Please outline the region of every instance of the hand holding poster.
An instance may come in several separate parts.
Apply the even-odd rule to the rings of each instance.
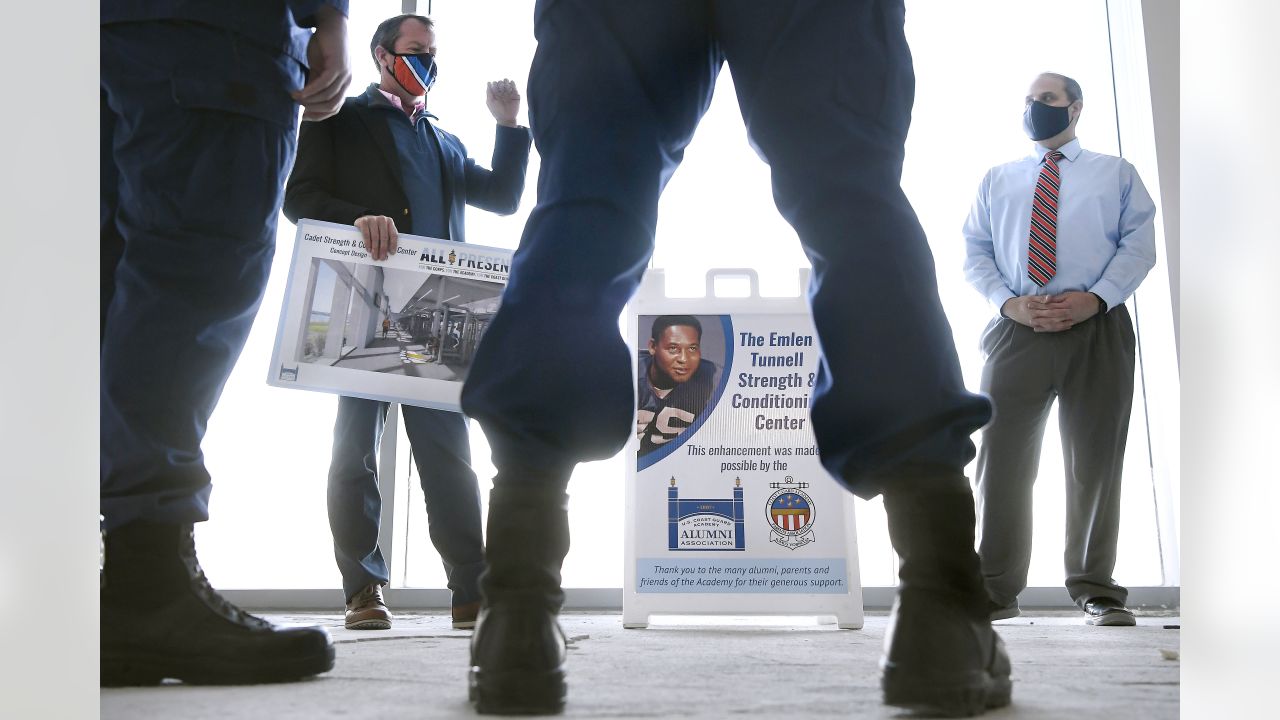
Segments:
[[[364,249],[360,231],[356,227],[303,219],[298,224],[294,252],[268,378],[270,385],[318,391],[458,411],[461,388],[480,340],[498,307],[508,276],[512,251],[402,234],[395,254],[383,261],[374,261]]]

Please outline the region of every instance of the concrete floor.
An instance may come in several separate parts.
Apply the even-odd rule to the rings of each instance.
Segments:
[[[796,717],[897,717],[901,714],[879,704],[877,663],[887,619],[886,613],[868,612],[864,629],[844,632],[807,618],[733,620],[752,626],[727,625],[723,619],[683,618],[656,619],[647,630],[622,630],[620,614],[575,612],[561,618],[570,641],[568,718],[720,718],[771,713]],[[453,631],[445,614],[399,614],[392,631],[346,631],[337,615],[264,615],[275,622],[322,624],[329,628],[337,647],[336,669],[318,678],[294,684],[224,688],[175,685],[101,690],[101,719],[149,718],[198,719],[442,718],[475,717],[466,701],[465,677],[469,631]],[[997,623],[1014,663],[1014,705],[983,717],[1077,720],[1082,717],[1162,719],[1179,717],[1180,619],[1172,614],[1143,613],[1136,628],[1097,628],[1086,626],[1078,612],[1045,611]]]

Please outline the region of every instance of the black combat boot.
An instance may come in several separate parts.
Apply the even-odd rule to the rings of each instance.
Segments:
[[[963,718],[1011,703],[1010,662],[1000,639],[991,627],[987,597],[974,544],[975,514],[972,493],[965,478],[957,475],[915,479],[883,492],[892,544],[901,558],[899,593],[889,621],[882,664],[883,703],[933,715]]]
[[[332,669],[335,650],[325,629],[317,627],[279,628],[232,605],[210,587],[196,558],[192,526],[132,522],[106,534],[100,609],[100,684],[105,687],[155,684],[166,678],[197,684],[243,684],[291,681]]]
[[[487,568],[480,578],[482,605],[471,643],[470,698],[478,713],[508,715],[561,713],[564,707],[567,688],[565,677],[566,640],[556,618],[565,597],[561,588],[561,566],[569,548],[567,497],[558,484],[546,486],[500,485],[491,490],[485,552]]]

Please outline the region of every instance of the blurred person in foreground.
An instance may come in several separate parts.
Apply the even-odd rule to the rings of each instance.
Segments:
[[[211,588],[196,558],[192,524],[207,520],[211,483],[200,448],[206,425],[250,329],[268,279],[284,180],[294,159],[299,105],[305,121],[320,120],[337,112],[350,79],[346,47],[346,0],[119,0],[101,5],[101,451],[100,495],[105,549],[100,606],[100,681],[103,686],[156,684],[167,678],[202,684],[292,681],[332,669],[335,651],[326,631],[317,627],[278,627],[242,611]]]
[[[622,449],[632,429],[635,398],[630,354],[618,331],[618,316],[637,287],[652,252],[659,199],[712,96],[721,65],[729,65],[750,142],[771,168],[774,197],[780,213],[795,228],[813,266],[809,297],[823,353],[810,414],[823,463],[830,473],[862,498],[883,494],[893,545],[901,557],[900,588],[886,637],[882,684],[886,704],[950,715],[973,714],[1011,702],[1010,663],[990,623],[974,540],[974,497],[962,469],[976,452],[969,436],[991,418],[990,403],[965,390],[952,335],[939,300],[933,257],[899,181],[915,84],[900,0],[812,1],[540,0],[533,14],[538,45],[529,81],[531,127],[542,160],[537,205],[527,222],[500,310],[485,336],[463,394],[463,409],[482,424],[498,471],[490,498],[482,612],[472,641],[471,698],[480,713],[559,712],[565,702],[565,641],[556,619],[563,598],[560,570],[569,545],[566,487],[576,463],[610,457]],[[575,327],[574,342],[547,342],[566,327]],[[539,348],[517,358],[511,348]]]

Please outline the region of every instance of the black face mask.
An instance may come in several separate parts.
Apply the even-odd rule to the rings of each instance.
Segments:
[[[1055,136],[1067,129],[1070,124],[1069,106],[1065,107],[1052,106],[1033,100],[1027,107],[1024,113],[1024,129],[1027,135],[1034,141],[1042,141]]]

